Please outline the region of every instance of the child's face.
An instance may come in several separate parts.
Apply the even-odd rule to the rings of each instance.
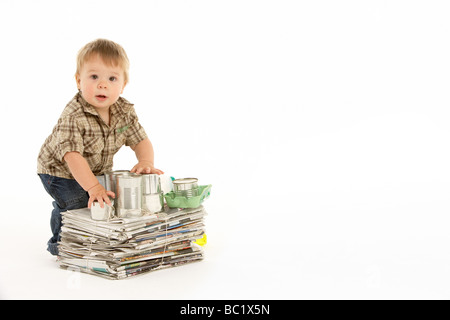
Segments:
[[[126,84],[124,81],[124,71],[119,65],[115,66],[110,66],[105,64],[99,55],[95,55],[85,62],[76,78],[78,89],[80,89],[83,97],[86,101],[97,109],[97,111],[105,111],[118,100],[120,94],[122,94]]]

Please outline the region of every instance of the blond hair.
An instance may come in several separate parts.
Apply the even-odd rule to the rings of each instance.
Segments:
[[[87,44],[79,50],[77,57],[77,64],[76,75],[79,75],[83,64],[93,56],[98,54],[105,64],[113,66],[119,65],[124,71],[124,83],[127,84],[129,80],[129,61],[126,53],[124,49],[118,44],[112,41],[104,39],[98,39]]]

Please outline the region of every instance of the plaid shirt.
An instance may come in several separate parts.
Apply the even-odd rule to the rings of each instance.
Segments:
[[[39,152],[37,172],[70,179],[74,179],[67,164],[63,158],[67,152],[77,151],[86,159],[94,175],[99,175],[112,170],[113,164],[113,157],[123,145],[130,146],[135,145],[147,137],[144,129],[138,121],[133,105],[121,96],[117,102],[110,107],[110,127],[106,124],[98,114],[94,107],[87,103],[79,92],[73,99],[66,106],[51,134],[45,141]]]

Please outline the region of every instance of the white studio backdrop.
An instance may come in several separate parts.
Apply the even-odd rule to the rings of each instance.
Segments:
[[[16,1],[0,0],[0,80],[3,142],[1,195],[2,211],[0,254],[9,261],[0,263],[0,299],[23,298],[188,298],[263,299],[368,298],[450,298],[449,255],[449,131],[450,5],[445,1],[261,1]],[[74,78],[76,52],[86,43],[97,38],[108,38],[124,46],[131,61],[130,82],[122,95],[135,104],[136,111],[155,148],[155,165],[172,177],[198,177],[201,183],[213,185],[210,199],[205,202],[208,240],[204,263],[147,274],[137,280],[110,282],[87,275],[60,270],[45,249],[50,234],[49,223],[51,202],[35,173],[38,151],[68,101],[77,93]],[[124,147],[116,156],[114,169],[130,169],[135,163],[134,153]],[[119,297],[113,293],[125,289],[128,295]]]

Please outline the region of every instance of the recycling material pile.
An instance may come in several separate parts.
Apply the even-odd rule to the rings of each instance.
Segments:
[[[111,279],[122,279],[152,271],[178,266],[203,260],[204,255],[203,248],[199,243],[206,239],[204,219],[207,214],[202,204],[203,200],[208,197],[211,185],[200,188],[203,192],[196,197],[180,197],[172,192],[165,194],[166,202],[160,212],[151,212],[143,210],[140,216],[131,215],[113,216],[101,221],[92,219],[91,209],[86,208],[66,211],[62,213],[61,239],[58,246],[59,250],[59,263],[60,267],[83,272]],[[174,200],[179,204],[175,207]]]

